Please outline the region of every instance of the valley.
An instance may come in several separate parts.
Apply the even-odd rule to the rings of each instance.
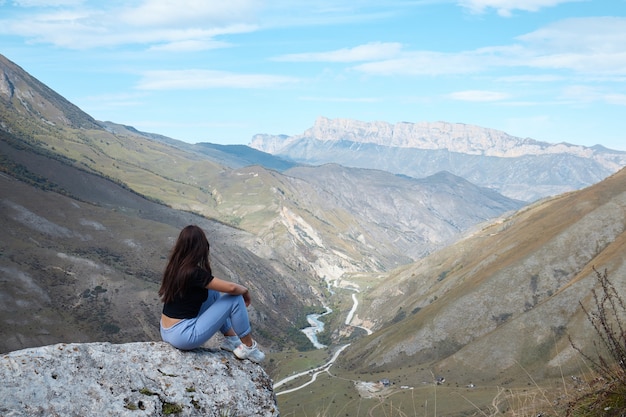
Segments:
[[[532,399],[545,413],[567,401],[560,392],[576,392],[590,371],[571,341],[591,353],[595,334],[582,309],[594,307],[595,269],[606,270],[620,291],[626,291],[626,153],[599,148],[581,149],[522,140],[485,128],[440,124],[431,137],[422,133],[429,126],[376,124],[320,118],[310,130],[294,137],[266,136],[254,138],[255,148],[189,144],[113,123],[97,121],[0,55],[0,223],[0,332],[0,352],[63,342],[109,341],[114,343],[159,340],[158,321],[161,305],[156,293],[168,253],[181,227],[196,223],[208,233],[215,275],[247,285],[254,297],[249,312],[257,340],[269,355],[263,367],[275,382],[281,414],[360,417],[368,415],[453,416],[484,414]],[[317,349],[301,330],[307,326],[307,315],[327,311]],[[421,140],[448,146],[430,150],[395,146],[388,138],[416,144],[412,131],[421,131]],[[480,155],[461,152],[463,147],[482,150]]]
[[[425,362],[406,360],[402,366],[356,369],[339,362],[353,343],[373,333],[364,330],[350,342],[305,352],[275,351],[269,355],[274,366],[266,368],[274,380],[274,388],[282,415],[293,416],[307,415],[311,413],[322,416],[375,416],[379,415],[402,416],[436,415],[459,416],[504,412],[513,408],[519,411],[527,407],[527,412],[555,413],[555,409],[566,405],[568,398],[562,393],[583,389],[587,384],[580,379],[557,377],[541,378],[540,383],[521,363],[491,378],[479,370],[462,367],[441,368],[436,361]],[[350,310],[343,309],[342,317],[359,316],[358,302],[354,301]],[[358,297],[357,293],[338,289],[337,296],[346,300]],[[351,326],[344,322],[344,329]],[[585,373],[585,369],[579,369],[579,373]]]
[[[303,371],[287,377],[275,382],[274,387],[275,390],[285,384],[303,377],[310,377],[310,381],[284,391],[279,389],[276,393],[277,396],[291,393],[301,389],[314,382],[319,374],[323,372],[329,373],[330,368],[344,350],[349,347],[349,343],[328,350],[334,350],[332,357],[325,363],[313,369]],[[315,348],[319,350],[329,347],[318,342],[317,333],[323,332],[325,326],[322,320],[325,315],[329,314],[333,311],[327,307],[325,313],[319,314],[310,314],[308,320],[311,326],[302,330],[307,336]],[[367,335],[373,334],[370,329],[362,326],[354,326],[351,324],[358,307],[358,299],[353,292],[351,298],[353,302],[352,307],[348,313],[344,323],[346,327],[354,327],[359,328],[365,331]],[[344,282],[342,287],[358,292],[358,285],[350,282]],[[337,294],[331,287],[331,294]],[[333,284],[329,282],[329,287]]]

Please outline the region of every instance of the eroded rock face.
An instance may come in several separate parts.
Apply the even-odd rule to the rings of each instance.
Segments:
[[[59,344],[11,352],[0,357],[0,416],[138,416],[279,416],[271,381],[262,367],[247,360],[241,361],[228,352],[205,349],[198,349],[186,352],[178,350],[163,342],[144,342],[123,344],[98,343],[76,344]]]

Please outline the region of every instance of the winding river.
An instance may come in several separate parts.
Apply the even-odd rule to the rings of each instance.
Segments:
[[[285,378],[273,384],[274,390],[286,383],[306,375],[310,375],[312,379],[297,387],[276,393],[276,396],[296,391],[314,382],[319,374],[323,372],[327,372],[338,357],[350,344],[343,345],[336,351],[328,362],[316,368],[298,373]],[[309,339],[317,349],[322,349],[328,347],[318,342],[317,334],[324,330],[324,324],[319,318],[333,311],[325,305],[326,311],[322,314],[311,314],[307,315],[307,320],[311,326],[301,330]],[[352,320],[358,306],[358,300],[355,293],[352,294],[353,305],[344,323],[349,326]],[[353,326],[364,329],[368,335],[372,333],[370,329],[360,326]]]
[[[331,313],[332,311],[329,307],[325,306],[326,310],[323,314],[311,314],[307,315],[307,321],[311,326],[301,330],[307,337],[312,343],[316,349],[322,349],[328,347],[325,345],[318,342],[317,334],[324,331],[324,323],[319,319],[323,316]]]

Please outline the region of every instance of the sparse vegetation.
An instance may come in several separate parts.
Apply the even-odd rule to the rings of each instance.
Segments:
[[[400,306],[395,316],[391,321],[391,323],[397,323],[403,320],[406,316],[406,312],[402,310],[402,306],[401,308]]]
[[[601,290],[599,294],[594,288],[592,292],[596,311],[590,311],[581,303],[582,308],[598,336],[598,340],[593,343],[597,353],[595,357],[585,353],[580,349],[576,348],[586,359],[590,361],[600,374],[612,380],[617,380],[626,385],[626,332],[624,328],[624,321],[626,317],[626,307],[622,298],[613,283],[609,280],[607,270],[602,273],[594,269]]]
[[[500,390],[494,400],[486,417],[507,414],[517,417],[534,416],[579,417],[626,417],[626,333],[625,329],[626,319],[626,304],[613,282],[609,279],[607,270],[601,272],[593,268],[599,289],[592,289],[593,303],[589,308],[580,303],[588,321],[592,324],[597,337],[592,343],[594,350],[593,354],[586,352],[570,338],[571,345],[591,367],[591,372],[582,377],[572,376],[575,389],[569,392],[564,382],[562,389],[554,389],[543,388],[533,382],[534,388],[529,390]]]
[[[149,396],[158,395],[154,392],[145,387],[141,389],[140,388],[139,392],[144,395]]]
[[[602,272],[594,269],[599,286],[599,290],[592,290],[593,298],[593,310],[586,309],[581,302],[582,307],[598,338],[592,343],[596,350],[594,355],[586,353],[572,341],[574,347],[593,367],[597,374],[589,386],[589,391],[571,402],[568,408],[566,416],[571,417],[620,417],[626,415],[626,333],[625,329],[626,321],[626,306],[622,297],[609,277],[606,269]]]
[[[34,173],[29,170],[24,165],[16,163],[0,153],[0,171],[10,175],[26,183],[45,191],[53,191],[60,194],[70,196],[74,198],[69,192],[62,187],[41,176]]]
[[[294,345],[297,350],[302,352],[309,351],[314,349],[314,347],[309,339],[298,329],[298,328],[294,327],[287,330],[287,337],[291,343]]]
[[[163,402],[162,409],[163,414],[165,415],[178,414],[182,412],[183,411],[183,407],[181,405],[173,403],[165,402]]]

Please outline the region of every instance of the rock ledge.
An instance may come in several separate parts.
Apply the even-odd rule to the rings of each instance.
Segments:
[[[130,416],[279,416],[271,380],[261,366],[248,361],[239,361],[231,353],[202,348],[186,352],[178,350],[163,342],[140,342],[124,344],[99,343],[77,344],[59,344],[11,352],[0,357],[0,416],[78,416],[101,415]]]

